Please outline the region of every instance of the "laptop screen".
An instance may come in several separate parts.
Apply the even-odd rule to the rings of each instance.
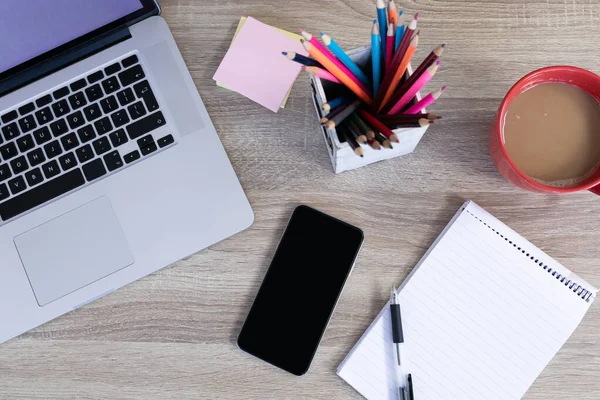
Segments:
[[[142,9],[142,0],[0,0],[0,74],[8,70],[117,20]]]

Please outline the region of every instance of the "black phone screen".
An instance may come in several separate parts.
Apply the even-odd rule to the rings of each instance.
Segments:
[[[303,375],[308,369],[349,274],[363,242],[363,232],[357,228],[306,206],[300,206],[295,209],[239,336],[238,344],[241,349],[259,358],[296,375]]]

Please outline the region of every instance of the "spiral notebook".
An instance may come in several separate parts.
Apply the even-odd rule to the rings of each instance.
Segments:
[[[520,399],[534,381],[577,327],[596,296],[597,289],[577,276],[474,203],[468,201],[459,210],[399,289],[405,340],[404,366],[414,377],[415,399]],[[338,368],[338,375],[368,399],[397,399],[391,329],[388,303]]]

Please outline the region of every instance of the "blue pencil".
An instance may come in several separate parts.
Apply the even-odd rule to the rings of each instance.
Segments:
[[[403,14],[404,13],[401,9],[398,15],[398,21],[396,29],[395,42],[395,46],[394,51],[397,51],[398,48],[403,35],[404,35],[405,29]]]
[[[322,104],[321,108],[324,112],[328,113],[333,109],[348,101],[347,97],[343,96],[338,97],[328,101],[327,103]]]
[[[373,24],[372,34],[371,38],[372,44],[372,63],[373,85],[373,95],[376,95],[380,85],[381,79],[381,46],[380,33],[376,19]]]
[[[377,15],[379,26],[379,30],[381,43],[381,47],[383,50],[383,56],[385,61],[385,55],[387,32],[388,23],[387,13],[387,9],[385,5],[383,0],[377,0],[376,6],[377,10]]]
[[[372,89],[371,83],[367,77],[361,69],[351,59],[332,38],[328,35],[321,33],[321,37],[323,42],[340,61],[362,82],[367,88]]]

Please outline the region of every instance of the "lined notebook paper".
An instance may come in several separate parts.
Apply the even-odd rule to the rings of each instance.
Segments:
[[[578,277],[474,203],[468,201],[461,208],[398,290],[402,313],[406,350],[403,356],[406,370],[413,374],[415,399],[520,399],[577,327],[596,296],[597,289]],[[338,368],[338,375],[368,399],[397,399],[389,304],[382,311]]]

